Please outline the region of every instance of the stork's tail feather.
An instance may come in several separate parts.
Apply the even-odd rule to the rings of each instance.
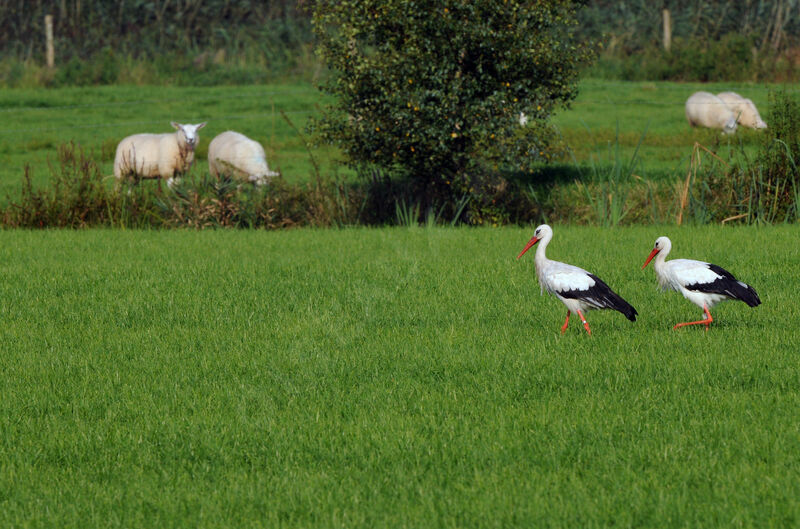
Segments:
[[[626,318],[633,322],[636,321],[636,317],[638,313],[634,307],[628,303],[623,299],[617,295],[619,303],[613,308],[621,313],[626,316]]]
[[[753,287],[742,282],[737,282],[740,287],[735,289],[734,292],[736,298],[744,302],[751,307],[755,307],[761,304],[761,301],[757,293]]]
[[[636,321],[636,317],[638,313],[634,307],[617,294],[609,289],[609,292],[604,301],[606,302],[605,307],[613,309],[620,312],[630,321]]]
[[[724,295],[730,298],[739,300],[745,302],[748,306],[753,307],[758,306],[761,302],[760,298],[753,287],[743,282],[738,280],[726,270],[716,265],[709,264],[708,268],[720,276],[716,281],[706,284],[698,285],[695,287],[689,286],[688,288],[702,292],[710,292]]]
[[[605,283],[601,279],[591,273],[590,275],[595,281],[595,285],[591,290],[599,308],[609,308],[620,312],[630,321],[636,321],[636,317],[638,313],[635,308],[614,291]]]

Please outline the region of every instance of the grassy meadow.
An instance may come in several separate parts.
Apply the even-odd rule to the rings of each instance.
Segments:
[[[600,165],[614,163],[613,147],[619,143],[623,160],[630,160],[639,144],[640,175],[651,178],[685,175],[694,143],[698,142],[716,152],[725,160],[734,159],[742,152],[754,152],[763,132],[740,127],[735,135],[725,136],[715,130],[690,127],[685,117],[684,104],[689,95],[700,90],[712,92],[734,91],[753,100],[764,119],[768,120],[770,90],[789,89],[785,86],[747,83],[685,83],[663,82],[630,82],[599,80],[586,80],[581,83],[579,95],[570,109],[555,116],[554,121],[579,164],[596,163]]]
[[[34,184],[44,184],[50,172],[48,162],[57,165],[57,149],[61,143],[73,141],[94,154],[106,174],[112,174],[114,152],[118,141],[128,135],[141,132],[169,132],[169,121],[209,123],[201,132],[195,171],[207,172],[207,143],[218,133],[232,128],[263,142],[271,166],[280,170],[288,182],[308,181],[315,177],[308,149],[302,137],[308,118],[317,112],[325,97],[309,83],[272,85],[196,87],[114,86],[49,89],[5,89],[0,92],[0,152],[3,162],[0,166],[0,200],[18,195],[24,166],[32,167]],[[582,82],[579,95],[571,109],[557,114],[553,119],[578,165],[608,165],[614,162],[613,146],[619,143],[623,160],[629,160],[645,131],[638,174],[647,178],[668,178],[685,174],[693,144],[699,142],[719,152],[725,158],[741,153],[740,143],[751,152],[759,139],[759,132],[742,129],[735,137],[724,138],[716,131],[689,128],[682,107],[688,95],[697,90],[719,91],[734,90],[752,99],[766,118],[769,87],[762,84],[722,84],[630,82],[587,80]],[[329,176],[339,172],[345,177],[351,174],[336,163],[337,152],[332,148],[314,147],[311,151],[323,174]],[[573,164],[573,156],[565,156],[564,163]],[[292,127],[287,123],[281,111],[293,122]]]
[[[557,227],[548,256],[586,267],[599,275],[640,311],[634,324],[618,313],[590,312],[591,338],[574,319],[565,336],[559,334],[565,308],[554,298],[539,295],[531,255],[514,259],[532,233],[530,229],[405,228],[277,231],[0,231],[0,389],[0,527],[47,527],[793,527],[800,523],[800,425],[800,361],[798,354],[799,228],[783,227]],[[674,257],[700,258],[721,264],[757,289],[764,303],[753,310],[739,302],[718,305],[710,332],[695,327],[672,332],[672,324],[700,317],[700,311],[676,293],[658,293],[653,269],[639,270],[657,235],[672,236]]]
[[[200,143],[197,150],[195,170],[207,172],[207,152],[210,139],[226,130],[237,130],[261,142],[265,149],[270,166],[281,171],[289,182],[315,178],[304,138],[307,119],[317,111],[322,94],[310,84],[283,84],[268,86],[234,86],[197,88],[191,87],[129,86],[75,87],[55,89],[7,89],[0,91],[0,149],[4,162],[0,168],[0,196],[17,194],[25,165],[32,167],[34,183],[45,184],[50,173],[49,164],[58,166],[58,146],[71,140],[94,154],[105,174],[112,175],[116,145],[123,137],[140,132],[171,132],[170,122],[192,123],[207,122],[207,126],[200,130]],[[316,147],[312,152],[327,176],[338,170],[333,162],[337,154],[327,147]]]

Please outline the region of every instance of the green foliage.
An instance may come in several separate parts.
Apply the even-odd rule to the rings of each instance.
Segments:
[[[673,37],[677,38],[716,41],[734,34],[749,36],[759,35],[758,42],[753,43],[763,51],[767,49],[777,50],[796,45],[800,21],[794,14],[797,9],[796,0],[762,0],[733,2],[729,0],[664,0],[657,2],[646,0],[589,0],[579,15],[579,20],[586,31],[592,36],[598,38],[605,34],[612,47],[628,52],[639,52],[655,43],[659,44],[662,33],[662,9],[670,10]]]
[[[66,64],[56,70],[52,84],[58,86],[108,85],[117,82],[122,67],[121,63],[110,48],[104,48],[89,61],[76,57],[71,58]]]
[[[580,24],[588,36],[604,41],[604,50],[592,71],[592,75],[612,79],[638,80],[729,81],[795,81],[800,79],[796,58],[800,32],[800,18],[796,17],[797,5],[795,0],[750,1],[708,0],[668,0],[660,2],[645,0],[590,0],[579,14]],[[673,44],[668,52],[663,49],[662,9],[670,9]]]
[[[99,226],[125,228],[259,228],[272,229],[296,226],[331,226],[357,223],[366,198],[360,189],[343,190],[342,184],[331,181],[320,181],[314,184],[291,185],[279,177],[263,188],[225,178],[218,179],[194,172],[185,176],[173,189],[169,189],[159,181],[126,182],[122,183],[112,182],[113,177],[103,177],[94,156],[71,143],[59,147],[59,163],[51,168],[51,178],[46,186],[33,186],[29,169],[25,172],[19,197],[0,210],[0,221],[5,228],[79,228]]]
[[[656,45],[644,49],[634,54],[608,53],[601,56],[591,71],[592,76],[611,79],[695,81],[706,82],[733,82],[796,79],[800,74],[791,59],[770,53],[758,53],[756,48],[757,36],[748,36],[737,34],[728,34],[717,40],[708,40],[696,37],[675,39],[669,52]]]
[[[483,175],[494,176],[500,167],[528,168],[533,161],[544,161],[549,153],[547,122],[554,110],[563,106],[575,96],[578,67],[591,57],[590,45],[573,35],[575,7],[571,1],[553,0],[534,4],[520,1],[497,2],[490,0],[467,2],[440,0],[409,2],[402,0],[341,1],[321,0],[315,3],[313,21],[319,53],[334,75],[322,88],[338,99],[315,124],[315,131],[325,140],[339,146],[352,165],[375,166],[396,175],[406,176],[416,184],[421,201],[452,200],[483,184]],[[518,118],[523,111],[529,120],[526,128],[521,128]]]
[[[0,86],[73,86],[123,84],[175,84],[188,86],[251,83],[282,77],[297,76],[299,71],[308,77],[316,67],[311,51],[310,18],[291,1],[260,2],[248,0],[233,2],[216,0],[186,3],[129,1],[112,4],[99,0],[86,0],[71,3],[52,1],[31,2],[20,0],[0,9],[0,47],[4,52],[0,58]],[[54,16],[55,68],[45,68],[42,23],[46,13]]]
[[[9,204],[1,214],[3,225],[11,227],[33,227],[38,228],[61,227],[76,228],[106,224],[117,202],[106,184],[96,163],[84,150],[72,144],[64,144],[58,148],[58,165],[51,168],[51,181],[49,186],[44,188],[35,188],[32,183],[29,167],[25,169],[20,200]]]
[[[310,42],[308,18],[300,9],[298,3],[291,0],[273,0],[269,2],[254,0],[205,0],[201,2],[154,2],[135,0],[112,3],[102,0],[83,0],[69,3],[62,0],[7,0],[0,11],[0,36],[6,40],[0,46],[11,55],[23,58],[43,55],[43,24],[46,13],[53,16],[54,36],[58,63],[75,56],[86,59],[108,47],[127,53],[152,57],[176,51],[223,47],[232,52],[251,41],[283,42],[284,49],[295,49],[300,42]]]

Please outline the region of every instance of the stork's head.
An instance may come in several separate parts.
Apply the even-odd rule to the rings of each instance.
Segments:
[[[179,136],[190,150],[194,150],[199,140],[198,130],[202,128],[206,125],[206,122],[195,124],[182,124],[175,122],[171,122],[171,124],[178,132]]]
[[[535,231],[533,236],[517,257],[517,259],[521,258],[529,249],[541,240],[547,238],[548,242],[552,236],[553,232],[551,226],[544,224],[537,227]]]
[[[665,236],[662,236],[656,239],[654,246],[651,252],[642,266],[643,270],[655,256],[661,252],[664,252],[663,256],[664,255],[668,254],[671,248],[671,242],[669,238]]]

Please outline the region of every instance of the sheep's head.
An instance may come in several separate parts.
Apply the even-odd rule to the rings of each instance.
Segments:
[[[732,134],[736,132],[737,126],[737,121],[735,116],[731,115],[731,117],[727,120],[723,126],[723,134]]]
[[[199,140],[199,135],[197,131],[205,126],[206,122],[195,124],[182,124],[174,122],[170,123],[177,131],[182,144],[185,144],[190,150],[194,150]]]

